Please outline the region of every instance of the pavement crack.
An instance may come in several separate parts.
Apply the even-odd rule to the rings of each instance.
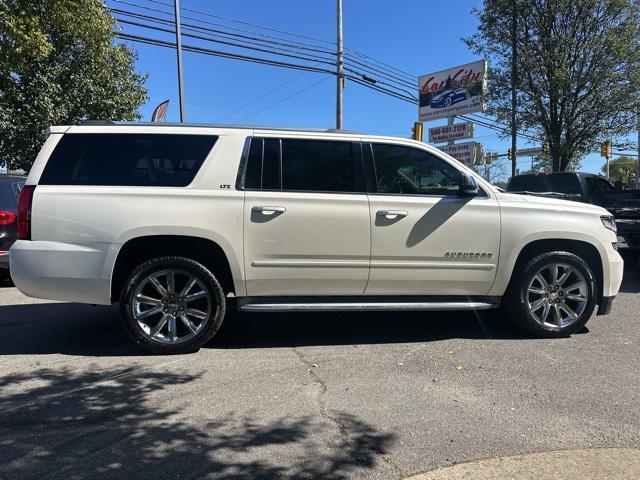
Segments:
[[[308,373],[318,388],[316,399],[320,416],[337,428],[343,440],[347,444],[351,444],[354,440],[350,434],[347,426],[335,416],[329,413],[326,403],[327,384],[319,377],[315,371],[316,365],[307,358],[302,351],[294,347],[292,349],[300,362],[306,369]],[[382,461],[386,465],[391,469],[396,478],[402,478],[404,474],[400,468],[396,465],[390,456],[381,451],[375,449],[371,449]]]

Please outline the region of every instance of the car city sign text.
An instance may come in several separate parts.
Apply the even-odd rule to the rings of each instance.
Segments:
[[[486,80],[487,66],[486,61],[482,60],[476,62],[425,75],[419,77],[419,118],[421,122],[468,113],[484,110],[484,96],[486,89]]]

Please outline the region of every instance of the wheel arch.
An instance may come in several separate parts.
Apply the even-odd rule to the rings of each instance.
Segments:
[[[182,235],[144,235],[128,239],[118,251],[112,270],[110,286],[110,297],[112,302],[117,302],[125,282],[130,274],[137,266],[146,261],[161,256],[181,256],[195,260],[201,263],[217,276],[225,292],[237,294],[242,292],[239,278],[234,274],[228,255],[221,245],[212,240],[203,237]]]
[[[505,286],[505,290],[516,272],[530,259],[547,252],[560,251],[565,251],[576,255],[583,259],[589,266],[595,277],[597,290],[597,298],[599,302],[603,295],[604,278],[603,259],[601,253],[595,245],[587,241],[581,240],[561,238],[544,238],[530,241],[521,248],[508,269],[508,273],[507,277],[509,280]]]

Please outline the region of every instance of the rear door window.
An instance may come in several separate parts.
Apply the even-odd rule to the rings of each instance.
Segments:
[[[297,191],[340,192],[364,192],[364,178],[360,145],[346,141],[304,140],[282,139],[282,190]]]
[[[45,167],[39,183],[45,185],[157,186],[178,187],[186,186],[192,181],[217,140],[218,136],[202,135],[162,134],[76,133],[64,135],[54,150]]]
[[[280,140],[276,139],[272,139],[252,138],[249,152],[247,168],[245,176],[244,187],[250,190],[279,190],[281,186],[280,151]]]
[[[361,144],[347,141],[310,140],[286,139],[252,138],[243,187],[250,190],[271,190],[361,193],[365,191]]]

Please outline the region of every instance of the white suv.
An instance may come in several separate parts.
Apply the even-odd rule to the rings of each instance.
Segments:
[[[429,145],[405,139],[344,132],[158,124],[117,124],[107,123],[52,127],[19,198],[19,239],[11,249],[11,273],[16,286],[28,296],[104,305],[120,301],[124,328],[137,344],[157,354],[193,351],[212,338],[228,313],[236,309],[246,312],[368,310],[477,310],[501,307],[514,322],[536,336],[567,336],[583,327],[598,305],[598,314],[608,313],[622,281],[623,263],[616,249],[615,221],[604,209],[582,203],[503,193],[458,162]]]

